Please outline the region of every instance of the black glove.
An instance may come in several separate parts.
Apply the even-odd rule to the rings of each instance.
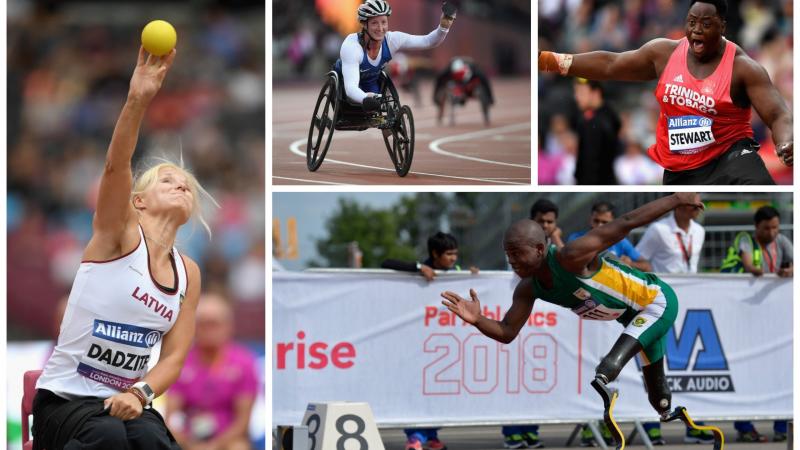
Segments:
[[[452,3],[448,2],[444,2],[442,6],[442,11],[445,16],[451,19],[455,19],[457,14],[457,10],[458,8]]]
[[[377,96],[369,96],[365,98],[362,103],[362,106],[365,112],[372,112],[380,110],[381,100],[381,96],[375,95]]]

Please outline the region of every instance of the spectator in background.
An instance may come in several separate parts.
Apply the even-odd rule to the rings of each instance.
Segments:
[[[550,120],[550,129],[543,143],[543,147],[538,153],[538,176],[539,184],[552,184],[571,185],[575,184],[575,177],[576,157],[578,149],[578,137],[570,128],[569,123],[565,115],[557,113]]]
[[[635,248],[640,254],[650,262],[654,273],[698,273],[698,262],[701,254],[705,236],[705,229],[695,221],[700,212],[697,208],[678,207],[664,218],[650,225]]]
[[[782,96],[791,104],[793,97],[793,79],[792,40],[781,34],[777,27],[772,27],[765,32],[762,37],[759,52],[754,58],[761,63]]]
[[[562,231],[557,224],[559,210],[557,205],[548,199],[544,198],[536,201],[532,206],[530,212],[530,219],[538,223],[544,231],[547,238],[546,245],[554,244],[559,248],[563,247],[564,243],[562,239]]]
[[[625,185],[633,185],[660,184],[663,174],[663,169],[647,156],[642,146],[638,142],[630,141],[625,146],[625,152],[614,160],[614,172],[619,183]]]
[[[693,207],[680,206],[672,211],[665,217],[649,226],[636,247],[637,251],[651,263],[653,271],[657,273],[698,273],[698,264],[705,238],[705,229],[695,221],[701,210]],[[685,443],[709,444],[714,443],[714,437],[711,432],[694,429],[687,426],[684,438]],[[667,445],[662,435],[660,423],[656,422],[649,422],[643,424],[653,445]],[[703,425],[702,421],[696,424]]]
[[[537,166],[538,184],[543,185],[552,185],[557,184],[557,174],[562,164],[561,157],[559,156],[553,156],[540,147],[537,153],[538,157],[537,162]]]
[[[544,144],[547,153],[555,156],[562,155],[568,151],[564,148],[568,145],[564,140],[564,136],[568,134],[573,134],[566,116],[560,113],[555,113],[550,119],[550,129]]]
[[[741,232],[735,237],[733,246],[728,249],[728,253],[722,265],[721,272],[732,273],[750,273],[757,277],[767,273],[774,273],[782,277],[793,277],[793,246],[790,240],[780,233],[780,215],[774,207],[764,206],[757,210],[754,217],[755,229],[753,236],[746,232]]]
[[[750,273],[757,277],[767,273],[774,273],[781,277],[793,277],[793,244],[787,237],[780,233],[780,214],[773,206],[764,206],[757,210],[754,217],[755,229],[753,236],[746,232],[740,232],[735,238],[722,265],[721,272],[730,273]],[[766,442],[768,438],[757,431],[751,421],[735,421],[734,426],[738,434],[736,441],[741,442]],[[774,434],[773,441],[780,442],[787,440],[787,421],[775,421],[773,427]]]
[[[188,354],[180,377],[168,392],[166,419],[177,440],[185,450],[247,450],[251,448],[248,432],[251,413],[258,391],[258,374],[254,356],[245,348],[233,342],[234,324],[232,307],[224,298],[216,295],[203,295],[197,307],[195,344]]]
[[[435,280],[436,274],[435,269],[444,271],[453,270],[461,270],[461,267],[457,264],[458,256],[458,243],[456,239],[453,235],[439,231],[435,234],[429,237],[427,242],[428,250],[428,258],[422,262],[415,261],[413,262],[388,259],[382,262],[381,267],[383,268],[409,272],[418,272],[429,281]],[[479,269],[473,266],[469,268],[472,273],[478,273]]]
[[[433,281],[436,276],[435,270],[462,270],[457,264],[458,254],[458,243],[455,237],[448,233],[444,233],[440,231],[428,238],[428,257],[423,263],[388,259],[382,262],[381,267],[383,268],[409,272],[417,272],[429,281]],[[407,437],[406,450],[422,450],[423,446],[429,450],[446,450],[447,448],[438,437],[438,428],[411,428],[403,430]],[[470,271],[477,273],[477,268],[471,266]]]
[[[563,136],[564,148],[564,152],[561,156],[560,165],[555,176],[558,185],[573,185],[576,183],[575,172],[577,162],[578,146],[578,136],[572,132]]]
[[[648,272],[652,270],[650,263],[638,252],[627,238],[625,238],[609,247],[606,251],[614,255],[623,263],[642,271]],[[614,220],[614,205],[609,202],[601,201],[592,205],[589,223],[591,229],[602,226]],[[569,236],[567,242],[572,241],[586,234],[589,230],[573,233]]]
[[[602,185],[617,184],[614,169],[614,161],[619,153],[619,134],[621,126],[621,120],[617,114],[604,100],[604,93],[602,85],[597,81],[578,78],[574,86],[574,95],[579,111],[575,126],[578,136],[578,149],[575,176],[578,185]]]
[[[305,23],[301,27],[292,37],[289,45],[286,51],[287,58],[292,62],[294,70],[297,75],[301,75],[305,73],[306,67],[312,56],[315,50],[315,36],[309,24]]]
[[[539,425],[534,424],[532,425],[507,425],[502,427],[502,433],[504,437],[504,448],[512,449],[529,448],[542,448],[545,446],[541,441],[538,433]]]

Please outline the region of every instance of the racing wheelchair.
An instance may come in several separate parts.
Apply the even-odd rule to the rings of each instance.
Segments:
[[[306,152],[308,170],[314,172],[320,167],[330,146],[334,130],[343,130],[362,131],[372,127],[382,130],[384,142],[395,170],[399,176],[404,177],[409,171],[413,157],[415,138],[413,115],[408,105],[401,105],[396,88],[385,71],[381,71],[379,79],[380,93],[380,108],[373,112],[366,112],[361,105],[351,101],[345,96],[342,74],[333,70],[326,74],[326,78],[317,100],[310,125]]]
[[[473,78],[467,83],[460,83],[452,80],[447,82],[446,89],[446,102],[449,106],[449,121],[450,126],[455,126],[455,121],[456,109],[465,105],[469,98],[476,98],[480,103],[485,126],[489,126],[490,122],[489,115],[489,109],[491,102],[489,95],[484,87],[477,78]]]

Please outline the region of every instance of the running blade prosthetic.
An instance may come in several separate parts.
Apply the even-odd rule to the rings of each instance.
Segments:
[[[666,417],[662,417],[661,422],[667,422],[679,419],[685,423],[690,428],[703,431],[710,431],[715,437],[714,450],[722,450],[724,447],[724,435],[718,427],[712,426],[704,426],[696,425],[689,415],[685,407],[678,406],[670,413]]]
[[[613,411],[618,395],[618,390],[609,388],[601,381],[596,379],[591,382],[592,387],[599,393],[603,400],[604,406],[604,421],[611,433],[617,445],[616,450],[623,450],[625,447],[625,438],[618,425],[613,417]]]

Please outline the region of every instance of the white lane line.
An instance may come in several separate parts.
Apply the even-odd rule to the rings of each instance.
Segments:
[[[432,106],[426,106],[414,107],[410,105],[415,118],[415,125],[418,132],[421,129],[438,129],[449,128],[447,120],[442,124],[437,124],[436,121],[437,112]],[[284,122],[280,122],[273,119],[273,130],[278,130],[284,132],[296,130],[308,130],[310,125],[311,117],[307,118],[309,119]],[[483,114],[479,111],[466,111],[458,116],[462,123],[456,125],[465,126],[483,126]],[[530,107],[517,107],[515,108],[508,108],[501,113],[499,112],[492,118],[498,121],[510,119],[517,119],[521,115],[530,115]],[[279,114],[289,115],[282,111]],[[274,112],[273,117],[278,116]],[[420,126],[416,126],[418,122]]]
[[[467,133],[449,136],[432,141],[429,145],[429,149],[435,153],[460,159],[486,163],[491,164],[507,166],[525,168],[530,169],[530,165],[509,163],[497,161],[462,155],[444,150],[439,146],[449,142],[461,141],[477,137],[481,137],[485,135],[492,135],[503,132],[518,131],[531,128],[530,122],[517,124]]]
[[[274,176],[271,178],[293,181],[297,181],[304,182],[321,184],[330,185],[347,185],[349,184],[343,183],[341,183],[322,181],[305,179],[285,177],[279,176]]]
[[[285,131],[303,128],[307,130],[310,126],[311,120],[310,116],[308,119],[300,121],[301,120],[290,122],[284,122],[280,123],[273,120],[273,130]]]
[[[447,178],[488,183],[499,183],[513,185],[527,185],[528,183],[522,183],[503,181],[496,181],[492,179],[454,176],[448,175],[409,171],[410,174]],[[341,161],[329,158],[325,158],[324,162],[329,163],[334,163],[363,168],[373,169],[391,172],[396,172],[392,169]],[[289,148],[291,152],[306,159],[306,154],[304,150],[300,151],[299,146],[305,143],[307,146],[307,138],[302,138],[291,143]]]

